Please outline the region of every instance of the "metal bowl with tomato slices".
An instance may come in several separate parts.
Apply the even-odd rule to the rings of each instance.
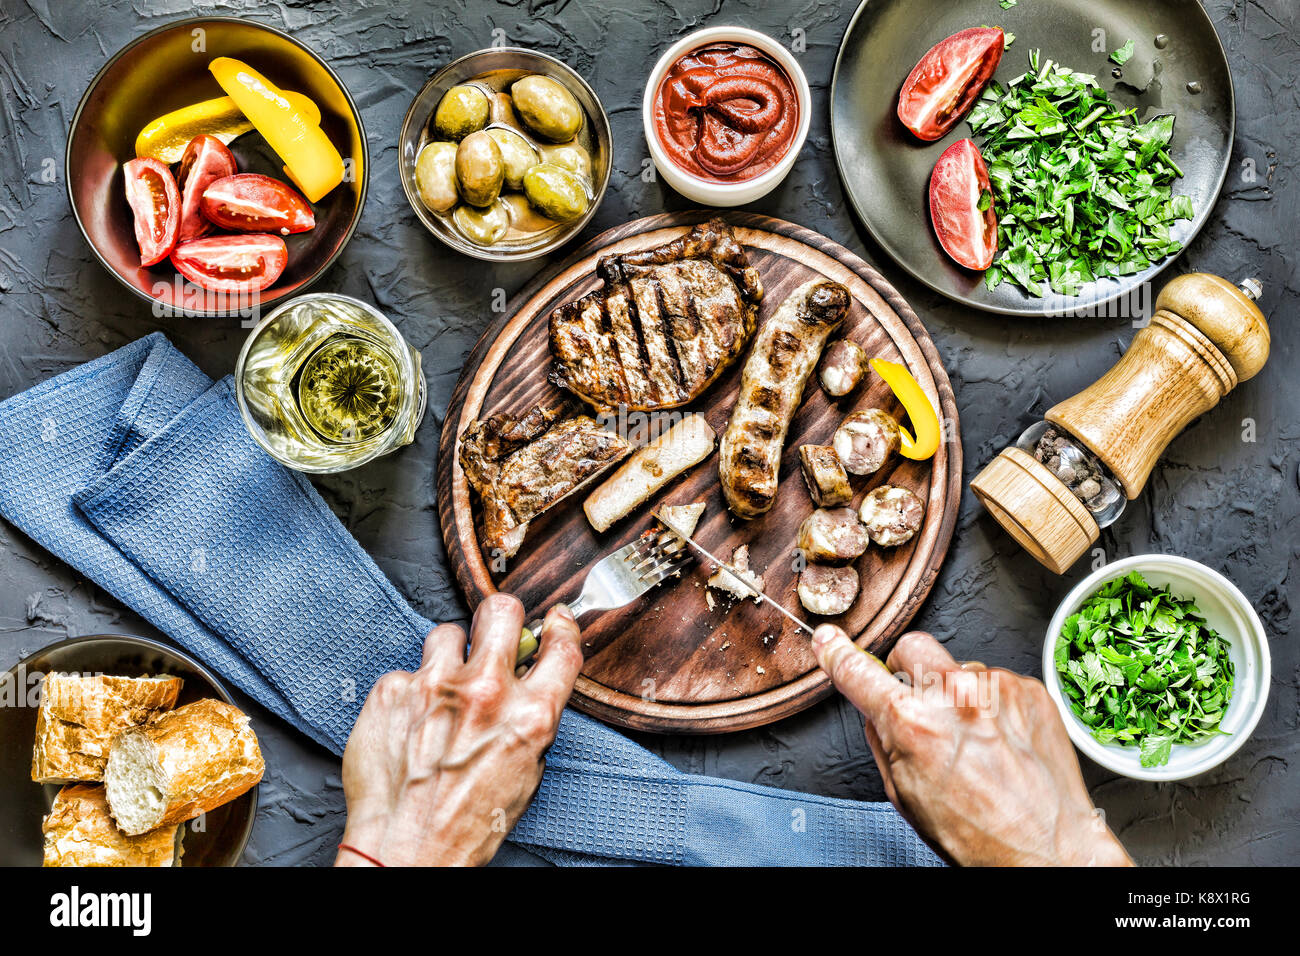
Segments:
[[[109,59],[92,80],[73,116],[65,159],[65,179],[74,216],[95,255],[118,281],[153,305],[156,315],[250,315],[306,290],[338,258],[357,227],[367,190],[370,156],[359,110],[340,78],[321,57],[287,34],[261,23],[232,17],[203,17],[176,21],[138,37]],[[207,66],[219,56],[242,60],[281,89],[308,97],[319,111],[321,128],[345,161],[345,180],[308,208],[314,225],[304,231],[246,232],[221,225],[183,245],[186,255],[166,256],[144,266],[127,181],[134,180],[137,205],[160,195],[159,214],[184,219],[196,210],[180,208],[180,193],[171,194],[157,171],[160,161],[137,159],[134,144],[145,125],[171,111],[226,95]],[[301,194],[284,171],[284,163],[255,128],[227,144],[242,195],[282,208],[289,230],[299,227]],[[270,285],[250,296],[221,290],[221,276],[276,267],[283,257],[283,271]],[[188,158],[216,183],[227,170],[221,142]],[[208,215],[220,219],[221,209],[208,209]],[[282,186],[282,193],[257,177]]]

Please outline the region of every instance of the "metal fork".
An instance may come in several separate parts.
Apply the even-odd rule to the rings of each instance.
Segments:
[[[678,538],[668,530],[654,535],[646,535],[606,556],[589,569],[579,596],[568,604],[575,618],[589,611],[602,611],[623,607],[669,577],[675,575],[692,562],[693,558]],[[538,618],[528,624],[519,644],[517,666],[522,665],[537,651],[544,621]]]

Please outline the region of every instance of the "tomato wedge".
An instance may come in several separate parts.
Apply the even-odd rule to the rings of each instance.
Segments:
[[[134,231],[140,251],[142,266],[151,266],[166,258],[172,251],[177,241],[180,218],[180,196],[175,180],[167,166],[157,160],[149,158],[138,158],[128,161],[124,166],[126,197],[134,215]]]
[[[212,224],[200,213],[200,201],[206,188],[219,179],[233,175],[238,171],[233,154],[219,139],[211,135],[200,135],[193,138],[186,147],[179,165],[177,180],[181,195],[181,217],[177,241],[182,242],[202,236],[212,230]]]
[[[313,210],[299,194],[279,181],[260,174],[245,173],[225,177],[210,184],[204,192],[201,203],[202,213],[208,220],[223,228],[254,232],[298,233],[314,228],[315,223]]]
[[[991,265],[997,249],[997,221],[987,167],[978,149],[970,139],[961,139],[946,149],[937,162],[931,176],[929,191],[930,212],[936,234],[946,253],[959,264],[969,269],[984,270]],[[979,209],[985,196],[988,200],[985,209]]]
[[[262,290],[274,283],[283,272],[287,263],[287,247],[281,237],[267,234],[234,236],[222,235],[192,240],[178,245],[172,253],[171,262],[185,278],[206,290],[217,292],[254,292]]]
[[[923,140],[933,141],[942,137],[963,117],[996,70],[1005,49],[1005,34],[999,27],[982,27],[963,30],[939,42],[924,55],[905,80],[900,93],[897,113],[900,120],[910,131]]]

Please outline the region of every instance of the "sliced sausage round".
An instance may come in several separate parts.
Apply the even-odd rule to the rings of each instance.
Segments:
[[[836,567],[819,564],[809,564],[801,572],[797,590],[799,598],[804,608],[811,613],[820,616],[837,616],[848,611],[858,596],[860,586],[858,572],[852,566]]]
[[[825,445],[801,445],[799,451],[802,474],[813,502],[820,507],[833,507],[847,504],[852,498],[852,490],[846,473],[833,447]]]
[[[868,356],[861,346],[847,339],[840,339],[830,344],[824,355],[820,372],[820,381],[825,392],[834,397],[840,397],[848,394],[858,387],[865,376],[869,367]]]
[[[892,547],[901,545],[912,539],[924,521],[924,507],[920,499],[910,490],[883,484],[866,495],[860,508],[860,517],[872,541],[881,546]]]
[[[852,413],[846,417],[832,438],[832,444],[846,472],[860,476],[873,474],[883,466],[889,455],[900,448],[901,440],[897,421],[889,413],[873,408]]]
[[[798,531],[796,544],[809,562],[820,562],[834,564],[842,564],[853,560],[861,555],[869,545],[869,536],[857,513],[851,508],[841,508],[829,509],[819,508],[803,521]]]

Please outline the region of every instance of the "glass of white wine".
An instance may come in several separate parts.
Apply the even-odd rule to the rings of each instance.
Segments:
[[[253,329],[240,354],[235,371],[236,394],[241,415],[253,438],[276,460],[289,467],[310,473],[332,473],[355,467],[411,442],[425,411],[427,394],[419,353],[406,343],[394,325],[371,305],[343,295],[322,293],[299,296],[274,309]]]

